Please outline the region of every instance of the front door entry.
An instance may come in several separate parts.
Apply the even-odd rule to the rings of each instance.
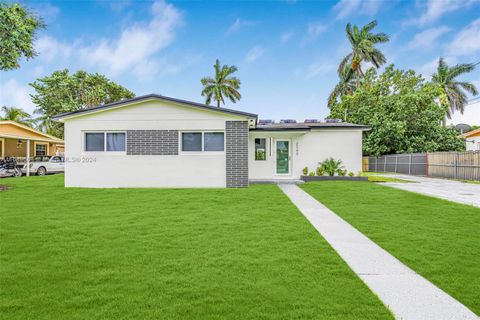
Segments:
[[[276,173],[279,174],[289,174],[290,172],[290,141],[288,140],[276,140]]]

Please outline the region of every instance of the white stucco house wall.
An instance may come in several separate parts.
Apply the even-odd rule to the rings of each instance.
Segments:
[[[152,94],[110,104],[57,115],[55,119],[65,124],[65,186],[101,188],[136,187],[247,187],[249,183],[264,180],[299,180],[305,165],[313,172],[320,162],[329,157],[342,160],[347,170],[357,173],[362,167],[362,132],[369,129],[365,126],[345,123],[259,123],[255,114],[222,108],[218,108],[183,100]]]

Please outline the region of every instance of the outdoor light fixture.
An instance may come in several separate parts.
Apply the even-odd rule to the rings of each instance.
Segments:
[[[18,140],[17,145],[17,149],[20,148],[22,148],[22,140]]]

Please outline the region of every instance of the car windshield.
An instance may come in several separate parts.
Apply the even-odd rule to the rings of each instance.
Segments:
[[[49,156],[37,156],[33,157],[32,161],[35,162],[47,162],[51,159],[50,158]]]

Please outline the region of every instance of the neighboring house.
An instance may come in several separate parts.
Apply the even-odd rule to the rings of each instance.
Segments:
[[[60,139],[47,134],[16,122],[7,120],[0,120],[0,159],[8,156],[17,158],[19,162],[23,162],[27,156],[27,153],[30,157],[37,156],[44,156],[60,154],[64,152],[64,141]]]
[[[480,151],[480,127],[479,129],[473,130],[469,132],[467,132],[462,135],[461,136],[465,138],[466,148],[467,151]]]
[[[257,115],[223,108],[217,108],[196,103],[152,94],[101,106],[58,115],[54,119],[64,122],[66,148],[65,183],[66,187],[245,187],[253,180],[299,179],[305,166],[314,171],[319,162],[329,157],[342,160],[347,170],[357,173],[362,168],[362,131],[369,129],[365,126],[343,123],[303,123],[257,124]]]

